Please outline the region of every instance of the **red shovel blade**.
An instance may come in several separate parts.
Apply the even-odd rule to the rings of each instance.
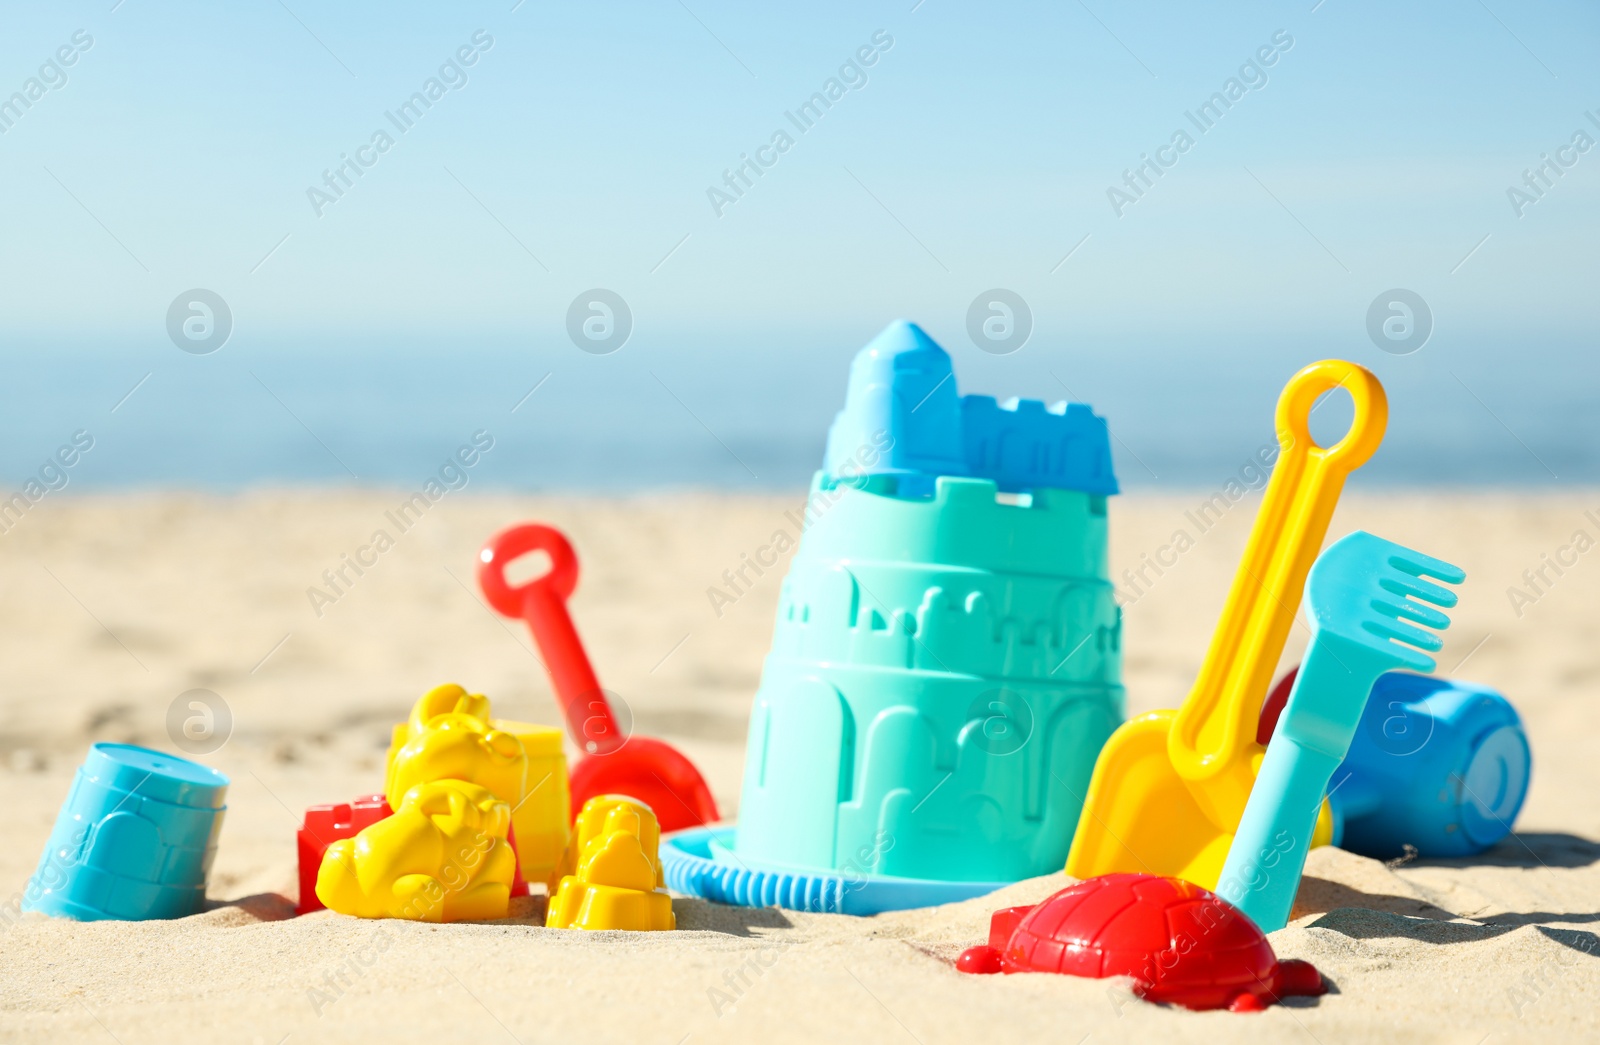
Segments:
[[[569,734],[588,755],[571,768],[570,783],[574,818],[585,800],[600,794],[625,794],[651,805],[664,832],[718,820],[717,808],[703,777],[686,756],[661,740],[622,734],[569,614],[565,601],[577,587],[578,567],[575,551],[560,530],[540,524],[520,524],[501,531],[487,542],[479,555],[478,581],[488,603],[502,615],[527,621],[566,716]],[[503,575],[507,563],[533,551],[543,551],[551,559],[551,571],[523,585],[513,587]]]
[[[662,832],[670,832],[715,821],[720,818],[713,797],[702,776],[685,755],[661,740],[636,736],[629,739],[623,747],[608,754],[588,756],[579,761],[570,773],[571,809],[574,819],[587,799],[604,794],[625,794],[649,805],[656,814]]]

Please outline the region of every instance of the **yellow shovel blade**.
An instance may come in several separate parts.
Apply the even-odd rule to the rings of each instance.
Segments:
[[[1177,711],[1165,708],[1130,719],[1111,736],[1096,763],[1065,869],[1067,874],[1080,879],[1121,872],[1143,873],[1177,877],[1207,889],[1215,889],[1234,835],[1217,827],[1200,805],[1189,783],[1181,777],[1168,758],[1168,737]],[[1332,837],[1332,813],[1324,799],[1311,843],[1313,847],[1329,844]],[[1260,756],[1253,758],[1252,773],[1259,766]]]
[[[1082,879],[1115,872],[1138,872],[1179,877],[1205,885],[1193,876],[1208,863],[1214,864],[1213,883],[1226,855],[1226,840],[1212,859],[1207,855],[1222,838],[1173,766],[1168,755],[1168,736],[1177,711],[1168,709],[1143,714],[1125,723],[1109,738],[1095,766],[1066,866],[1066,873]],[[1158,817],[1149,814],[1154,808],[1162,811]]]

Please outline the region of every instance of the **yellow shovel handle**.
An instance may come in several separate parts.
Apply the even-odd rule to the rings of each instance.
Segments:
[[[1170,761],[1185,781],[1203,786],[1191,789],[1220,826],[1231,832],[1243,810],[1255,772],[1253,759],[1262,749],[1254,743],[1261,705],[1300,603],[1308,571],[1318,554],[1347,475],[1367,461],[1381,442],[1387,422],[1387,401],[1383,388],[1371,371],[1344,360],[1324,360],[1307,366],[1291,378],[1277,402],[1276,425],[1281,452],[1197,681],[1177,715],[1167,741]],[[1342,386],[1354,400],[1354,418],[1346,435],[1331,447],[1320,447],[1309,432],[1310,413],[1319,396]]]

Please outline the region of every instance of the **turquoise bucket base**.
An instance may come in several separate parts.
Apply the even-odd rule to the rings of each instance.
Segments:
[[[749,907],[777,907],[806,912],[867,916],[889,911],[935,906],[982,896],[1013,883],[945,881],[783,867],[744,859],[735,854],[735,826],[693,828],[662,837],[659,852],[667,887],[678,892],[727,905]]]

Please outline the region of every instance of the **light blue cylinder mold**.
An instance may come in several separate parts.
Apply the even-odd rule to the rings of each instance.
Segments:
[[[228,777],[215,770],[182,758],[127,744],[99,743],[92,746],[72,785],[36,871],[24,892],[22,909],[81,920],[136,920],[177,918],[201,911],[224,809]]]
[[[1117,492],[1104,422],[1084,406],[957,396],[948,355],[918,328],[902,321],[882,332],[854,361],[847,404],[831,430],[825,467],[812,484],[802,538],[783,586],[773,643],[752,713],[737,835],[729,859],[755,866],[957,882],[1004,882],[1058,870],[1064,864],[1096,756],[1124,715],[1120,616],[1107,575],[1107,495]]]

